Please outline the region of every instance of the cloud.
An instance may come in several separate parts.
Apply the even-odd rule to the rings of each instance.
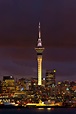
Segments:
[[[46,47],[43,55],[45,56],[43,56],[44,60],[55,61],[59,61],[66,62],[70,61],[68,62],[76,61],[76,48],[48,48]]]
[[[45,47],[65,47],[67,48],[74,47],[72,48],[76,47],[76,31],[75,33],[76,27],[76,14],[75,16],[76,9],[75,5],[76,1],[69,1],[67,2],[66,0],[62,1],[61,0],[57,1],[51,1],[47,2],[46,0],[42,1],[38,0],[37,1],[33,0],[29,1],[29,0],[27,2],[22,0],[23,1],[18,0],[14,1],[10,1],[8,0],[7,2],[3,0],[4,1],[0,1],[0,13],[1,17],[0,20],[0,46],[3,47],[31,47],[35,46],[37,38],[38,38],[38,22],[41,21],[41,27],[43,43]]]

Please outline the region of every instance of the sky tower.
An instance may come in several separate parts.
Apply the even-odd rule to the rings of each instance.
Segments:
[[[38,40],[37,41],[37,45],[35,49],[37,53],[37,71],[38,81],[38,85],[42,85],[42,54],[44,50],[43,46],[42,48],[41,34],[40,25],[40,21],[39,23],[39,27],[38,25],[39,33]]]

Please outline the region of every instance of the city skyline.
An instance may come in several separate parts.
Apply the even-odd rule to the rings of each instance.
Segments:
[[[37,74],[36,53],[34,49],[36,46],[36,42],[38,38],[38,22],[40,21],[41,23],[42,39],[45,50],[43,56],[43,77],[45,77],[45,74],[46,70],[56,69],[56,80],[76,80],[76,32],[75,34],[76,26],[76,9],[75,5],[76,1],[72,0],[72,1],[67,0],[69,1],[64,0],[64,1],[59,0],[58,3],[56,0],[47,2],[47,0],[36,0],[38,1],[33,0],[19,1],[21,0],[11,1],[6,1],[4,0],[0,2],[0,16],[1,14],[0,23],[0,78],[1,80],[4,75],[12,75],[16,78],[27,77],[37,77]]]

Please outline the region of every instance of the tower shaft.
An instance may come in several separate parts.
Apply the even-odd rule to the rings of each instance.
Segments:
[[[42,85],[42,55],[38,55],[37,57],[38,67],[38,85]]]
[[[38,85],[42,85],[42,61],[43,57],[42,59],[42,53],[44,50],[44,48],[42,47],[38,48],[40,47],[35,48],[35,49],[37,53],[37,73],[38,81]]]

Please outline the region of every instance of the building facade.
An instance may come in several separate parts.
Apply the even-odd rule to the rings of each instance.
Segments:
[[[55,74],[56,70],[52,70],[51,72],[51,70],[47,70],[46,73],[46,85],[47,87],[51,87],[55,86],[56,82],[55,81]]]

